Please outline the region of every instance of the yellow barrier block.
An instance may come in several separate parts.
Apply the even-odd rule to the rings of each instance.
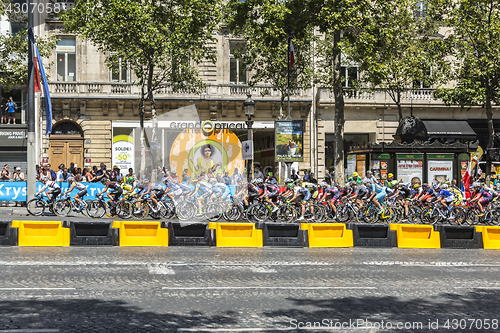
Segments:
[[[114,221],[112,228],[119,228],[119,246],[168,246],[168,229],[164,228],[161,228],[161,222],[126,221]]]
[[[48,247],[61,246],[70,246],[70,228],[62,228],[62,221],[13,221],[12,226],[14,228],[18,228],[18,246]]]
[[[263,247],[263,241],[262,230],[256,229],[256,228],[254,223],[216,223],[216,247]]]
[[[308,230],[309,247],[353,247],[353,231],[346,228],[346,224],[342,223],[312,223],[306,225],[307,229],[302,230]]]
[[[482,234],[483,246],[484,249],[500,249],[500,226],[475,226],[476,230],[476,232],[481,232]]]
[[[393,231],[393,225],[397,233],[398,247],[403,248],[441,248],[440,237],[439,232],[435,231],[433,225],[415,225],[399,224],[395,224],[390,226]]]

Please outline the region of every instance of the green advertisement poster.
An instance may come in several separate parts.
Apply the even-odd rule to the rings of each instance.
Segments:
[[[275,122],[275,141],[276,139],[275,152],[276,162],[303,162],[303,123],[302,119],[297,121],[279,121]]]

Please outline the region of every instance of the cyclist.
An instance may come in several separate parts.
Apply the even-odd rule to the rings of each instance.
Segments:
[[[204,180],[204,177],[198,181],[193,192],[187,196],[192,197],[198,194],[199,194],[197,201],[200,214],[202,211],[202,205],[204,201],[212,196],[213,192],[212,187],[208,182]]]
[[[59,185],[54,181],[48,181],[48,177],[42,177],[41,181],[45,185],[34,195],[37,196],[42,192],[47,191],[45,190],[50,189],[45,193],[49,199],[49,203],[52,203],[57,197],[61,192],[61,189]]]
[[[257,183],[257,179],[252,179],[247,185],[246,189],[247,193],[243,199],[245,205],[245,209],[247,207],[254,202],[254,199],[260,195],[260,188],[256,185]]]
[[[330,186],[325,182],[324,182],[319,185],[324,188],[323,189],[323,195],[321,199],[322,202],[326,201],[327,203],[333,210],[336,214],[336,209],[335,205],[336,201],[340,198],[341,194],[340,190],[335,186]]]
[[[289,178],[286,178],[285,181],[285,190],[282,194],[282,197],[287,198],[287,199],[293,197],[294,192],[293,189],[294,187],[293,180]]]
[[[449,191],[449,187],[447,184],[443,184],[439,187],[441,188],[440,194],[438,200],[440,202],[446,207],[450,210],[451,206],[447,205],[455,201],[455,196],[453,192]]]
[[[356,189],[354,194],[352,198],[355,199],[358,208],[361,208],[362,207],[364,202],[363,199],[363,198],[368,197],[370,196],[370,192],[364,184],[363,183],[361,184],[354,184],[354,185]],[[368,179],[366,184],[369,183]]]
[[[371,194],[368,199],[369,201],[373,201],[375,205],[379,208],[379,214],[383,213],[383,209],[382,204],[387,193],[384,187],[374,183],[369,183],[368,186],[370,190]]]
[[[469,197],[470,202],[478,201],[477,202],[479,207],[481,211],[481,214],[477,215],[479,216],[483,216],[484,214],[484,207],[493,200],[494,196],[491,190],[481,186],[481,184],[477,182],[473,182],[473,195],[472,199],[470,198]]]
[[[107,193],[108,198],[112,201],[112,204],[116,204],[116,203],[123,192],[123,191],[118,183],[112,181],[108,181],[108,179],[106,178],[101,178],[101,183],[106,186],[105,187],[102,191],[97,194],[101,196],[104,192],[108,192]]]
[[[216,183],[215,184],[219,191],[218,196],[218,198],[223,200],[224,202],[230,194],[230,190],[229,186],[225,183],[223,178],[221,177],[219,178],[218,178]]]
[[[430,202],[434,201],[437,197],[437,193],[436,190],[427,184],[423,184],[423,190],[421,195],[419,198],[419,199],[422,203],[425,202]],[[437,190],[437,186],[439,186],[438,184],[436,187]]]
[[[75,209],[77,211],[81,211],[86,205],[85,201],[79,199],[82,198],[83,200],[83,197],[87,194],[87,190],[86,186],[80,183],[75,181],[76,180],[72,177],[68,177],[67,181],[70,185],[68,189],[62,194],[65,195],[70,192],[75,188],[79,191],[74,197],[75,200],[78,205]]]
[[[135,180],[133,176],[127,176],[123,178],[123,181],[121,185],[121,188],[123,192],[123,196],[125,197],[127,196],[131,196],[135,194],[134,180]]]
[[[403,199],[404,213],[403,222],[407,222],[407,217],[409,213],[409,205],[414,194],[414,192],[411,187],[411,184],[407,184],[399,183],[397,186],[397,191],[395,195],[398,196],[398,195]]]
[[[190,186],[180,182],[179,180],[173,180],[174,184],[178,185],[182,192],[180,197],[182,201],[183,199],[184,201],[184,196],[185,196],[191,193],[192,191],[191,187]]]
[[[350,178],[349,177],[348,182],[355,182],[357,184],[361,184],[362,182],[362,178],[360,177],[359,176],[357,172],[354,172]]]
[[[151,195],[150,197],[153,203],[152,207],[154,213],[157,213],[160,208],[158,206],[158,202],[163,196],[165,192],[165,190],[163,186],[159,183],[150,183],[148,187],[149,187]]]
[[[273,209],[272,212],[274,212],[279,209],[275,204],[274,202],[277,198],[279,194],[279,188],[268,180],[264,183],[262,179],[258,179],[260,183],[257,184],[263,191],[259,198],[262,199],[271,205],[272,205]]]
[[[313,198],[313,194],[316,193],[316,197],[318,192],[317,187],[313,184],[305,182],[303,184],[300,180],[296,180],[295,184],[296,186],[294,192],[294,196],[291,200],[292,202],[301,197],[303,198],[301,204],[302,208],[301,215],[298,219],[300,221],[305,219],[304,216],[306,204]],[[312,206],[311,209],[314,214],[313,208]],[[310,219],[314,219],[314,216],[310,218]]]

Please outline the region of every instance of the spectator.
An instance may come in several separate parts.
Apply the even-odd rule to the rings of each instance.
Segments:
[[[259,178],[263,179],[264,177],[264,176],[260,170],[259,166],[258,168],[257,166],[254,170],[254,178]]]
[[[324,177],[325,182],[329,185],[332,185],[332,176],[330,174],[329,170],[325,170],[325,179]]]
[[[231,177],[230,179],[228,171],[225,171],[224,175],[223,180],[226,185],[230,185],[231,183]]]
[[[60,179],[62,173],[64,168],[65,168],[65,165],[64,164],[60,164],[58,167],[59,170],[56,173],[56,178],[54,179]],[[50,165],[49,166],[50,168]]]
[[[100,166],[100,170],[97,171],[95,179],[96,182],[102,182],[100,181],[104,178],[110,179],[110,175],[108,171],[106,169],[106,165],[103,163],[101,163]]]
[[[310,182],[310,169],[306,169],[308,170],[304,170],[304,172],[303,181],[308,182]]]
[[[357,184],[361,184],[363,180],[362,180],[361,176],[360,178],[357,172],[355,172],[351,175],[353,176],[349,178],[348,181],[349,182],[353,181],[354,182]]]
[[[6,110],[8,115],[8,119],[7,123],[10,124],[10,123],[14,124],[16,123],[15,116],[15,107],[17,106],[15,102],[13,101],[13,97],[9,97],[9,100],[6,105],[5,112]]]
[[[241,179],[242,175],[239,172],[238,168],[235,168],[233,174],[231,178],[231,183],[234,185],[238,185],[238,180]]]
[[[189,185],[190,183],[191,177],[187,175],[188,171],[188,169],[184,169],[182,176],[182,183],[185,184]]]
[[[82,175],[82,169],[80,168],[75,168],[74,171],[75,171],[74,174],[74,178],[76,182],[82,182],[84,177]]]
[[[49,168],[47,164],[46,164],[42,167],[41,171],[40,178],[45,177],[50,181],[54,180],[53,179],[51,173],[47,170],[49,170]]]
[[[1,116],[0,124],[5,124],[7,123],[7,119],[6,114],[7,114],[6,110],[5,110],[7,106],[6,105],[6,99],[2,97],[0,108],[0,118]]]
[[[75,165],[72,161],[70,164],[70,168],[68,169],[68,173],[73,174],[75,173],[75,169],[76,169]]]
[[[5,164],[3,169],[1,173],[0,174],[0,180],[3,181],[10,181],[12,177],[12,175],[10,171],[9,170],[9,165],[7,164]]]
[[[38,163],[36,166],[36,180],[39,181],[40,179],[40,166]]]
[[[299,177],[296,173],[295,169],[292,169],[290,178],[294,181],[298,179],[299,179]]]
[[[15,167],[14,169],[15,171],[12,178],[13,181],[25,181],[25,174],[21,172],[21,168],[19,167]]]
[[[376,178],[375,178],[370,170],[369,169],[366,173],[366,176],[364,180],[366,180],[370,182],[370,183],[377,184],[377,182]]]
[[[275,177],[274,177],[272,172],[269,172],[268,175],[268,179],[271,184],[277,185],[278,183]]]
[[[47,170],[49,174],[50,172],[50,178],[51,176],[50,180],[55,180],[57,178],[56,171],[55,173],[51,167],[51,164],[47,163],[49,164],[45,164],[47,165]]]
[[[387,178],[384,183],[384,186],[389,187],[391,187],[390,183],[394,180],[393,178],[393,174],[391,173],[390,172],[387,176]]]
[[[121,182],[122,178],[123,180],[123,175],[122,177],[119,167],[115,165],[114,167],[113,165],[113,169],[110,175],[110,180],[113,181]]]
[[[128,171],[128,175],[127,173],[126,177],[133,177],[135,182],[137,179],[138,178],[134,175],[133,168],[129,168]]]
[[[309,182],[315,184],[317,184],[318,183],[314,176],[314,173],[310,172],[309,175]]]
[[[62,172],[58,177],[57,179],[56,177],[56,181],[60,182],[65,181],[63,182],[67,181],[67,177],[68,179],[71,175],[69,174],[67,169],[65,167],[63,170],[62,168]]]
[[[170,179],[173,181],[180,181],[180,180],[175,170],[174,170],[170,172]]]

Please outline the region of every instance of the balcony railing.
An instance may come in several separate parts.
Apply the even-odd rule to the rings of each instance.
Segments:
[[[167,85],[159,87],[155,92],[155,97],[160,98],[231,98],[240,99],[245,98],[249,93],[256,98],[270,98],[277,99],[281,98],[281,92],[270,86],[263,86],[249,87],[248,85],[220,84],[218,85],[208,85],[200,91],[185,89],[175,90],[170,86]],[[49,84],[50,93],[54,97],[97,97],[110,96],[139,98],[141,91],[140,86],[130,83],[97,83],[75,82],[53,82]],[[312,100],[311,89],[295,89],[291,91],[292,98]]]
[[[357,90],[353,89],[344,89],[344,98],[346,104],[353,103],[364,103],[369,102],[375,104],[390,104],[394,103],[393,101],[387,92],[380,90],[372,91],[361,89]],[[406,91],[401,94],[401,101],[407,103],[413,100],[417,102],[423,102],[440,104],[441,100],[436,100],[433,96],[434,89],[417,89],[419,90]],[[332,90],[328,88],[319,88],[319,94],[318,98],[320,103],[329,103],[334,102],[334,95]]]

